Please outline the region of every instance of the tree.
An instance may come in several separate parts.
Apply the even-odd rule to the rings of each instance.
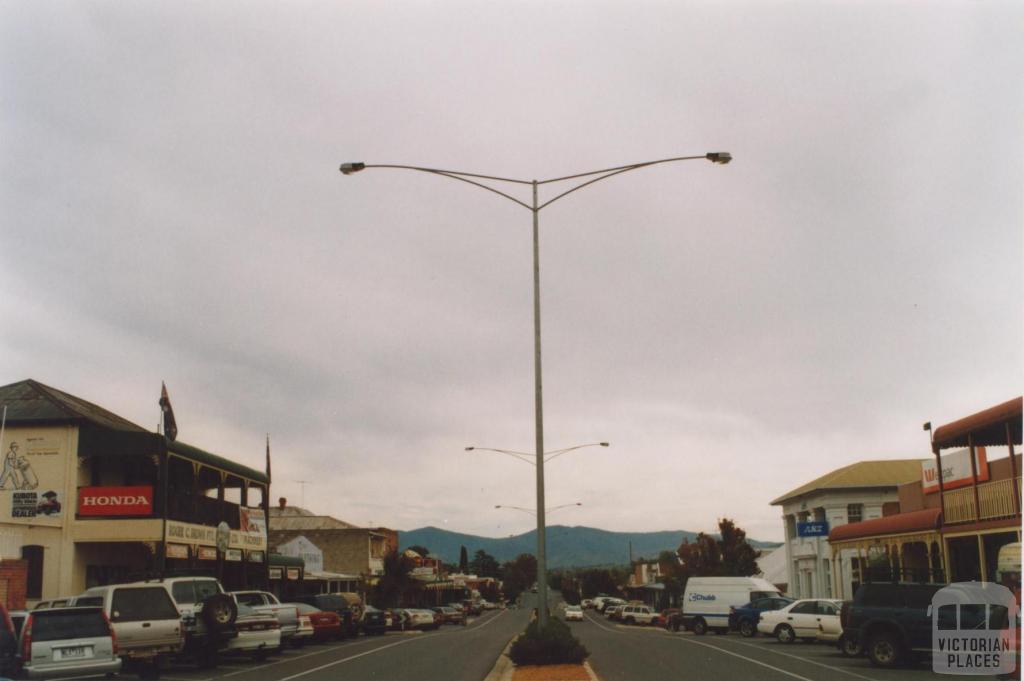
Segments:
[[[691,576],[751,576],[759,571],[756,560],[761,554],[748,543],[745,531],[735,525],[731,519],[723,518],[719,520],[720,539],[703,533],[698,534],[693,543],[685,540],[677,551],[679,562],[677,576],[681,583],[680,588],[685,588],[685,582]]]
[[[402,552],[392,551],[383,558],[383,567],[384,573],[380,578],[375,589],[376,601],[378,606],[382,607],[403,605],[403,600],[406,593],[417,586],[417,582],[410,574],[414,566],[413,561]]]
[[[507,598],[514,600],[521,593],[531,586],[536,581],[537,569],[537,560],[532,554],[520,554],[515,560],[506,562],[502,567],[503,589]]]
[[[468,553],[466,548],[464,545],[460,547],[459,572],[463,574],[468,574]]]
[[[469,568],[472,573],[482,577],[499,577],[500,566],[496,559],[481,549],[476,551],[473,559],[469,564]]]

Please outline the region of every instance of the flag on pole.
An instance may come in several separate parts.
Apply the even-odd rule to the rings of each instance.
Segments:
[[[171,440],[176,440],[177,432],[177,427],[173,411],[165,384],[162,381],[161,398],[160,396],[159,404],[162,410],[164,419],[164,435]]]

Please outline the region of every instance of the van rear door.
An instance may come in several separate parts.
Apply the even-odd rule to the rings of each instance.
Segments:
[[[182,641],[180,613],[165,588],[160,585],[134,587],[114,588],[111,598],[110,619],[117,635],[119,648],[127,655],[142,654],[180,647]]]

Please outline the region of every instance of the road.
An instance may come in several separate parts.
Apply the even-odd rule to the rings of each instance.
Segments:
[[[312,644],[298,650],[289,650],[258,665],[246,659],[226,660],[213,671],[180,666],[167,667],[162,676],[163,681],[380,681],[481,681],[488,673],[511,638],[526,627],[529,616],[528,610],[488,611],[470,621],[467,626],[447,625],[433,632],[390,632],[382,636],[364,636],[328,644]]]
[[[933,673],[929,665],[923,663],[913,667],[890,670],[875,669],[866,658],[844,658],[833,645],[798,643],[786,645],[761,635],[748,639],[737,634],[696,636],[690,633],[672,633],[660,628],[621,625],[609,621],[593,610],[586,610],[584,622],[570,622],[571,627],[591,653],[589,661],[601,681],[664,681],[670,679],[729,681],[869,681],[934,681],[956,678]],[[964,678],[991,679],[996,677],[986,676]]]

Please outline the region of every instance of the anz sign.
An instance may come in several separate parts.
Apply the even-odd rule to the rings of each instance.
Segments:
[[[829,526],[827,521],[818,521],[816,522],[803,522],[797,523],[797,536],[802,537],[827,537],[829,533]]]

